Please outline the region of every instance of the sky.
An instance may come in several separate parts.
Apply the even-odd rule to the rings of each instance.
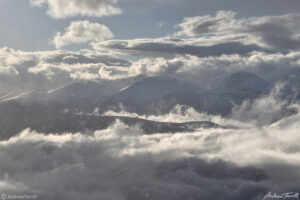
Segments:
[[[186,17],[191,17],[205,15],[213,15],[220,10],[226,10],[235,11],[239,17],[275,15],[298,13],[300,9],[300,4],[298,0],[257,0],[247,1],[229,0],[225,1],[217,0],[206,1],[202,0],[188,0],[184,1],[176,0],[165,0],[161,1],[155,0],[132,0],[110,1],[102,1],[108,5],[112,5],[118,12],[104,13],[107,12],[102,10],[97,11],[89,10],[85,13],[75,12],[73,14],[57,16],[49,14],[52,8],[64,10],[63,3],[54,3],[60,1],[4,0],[0,0],[0,25],[1,29],[0,34],[0,47],[6,46],[14,49],[34,51],[55,49],[55,45],[50,42],[57,32],[63,32],[66,27],[73,21],[84,20],[105,25],[111,30],[114,35],[114,39],[152,38],[161,37],[172,34],[176,31],[175,25],[179,23]],[[89,48],[89,46],[80,45],[82,46],[67,46],[63,48],[77,50],[84,47]],[[98,1],[88,0],[86,5]],[[38,5],[37,2],[45,2]],[[98,14],[92,13],[98,11]]]

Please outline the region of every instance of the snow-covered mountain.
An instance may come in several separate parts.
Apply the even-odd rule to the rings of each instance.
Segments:
[[[137,82],[129,87],[122,90],[117,94],[109,98],[99,106],[103,109],[110,109],[115,110],[126,109],[127,111],[134,112],[141,114],[156,114],[167,113],[176,105],[184,105],[192,107],[201,112],[225,115],[229,114],[234,104],[241,104],[244,100],[256,98],[269,92],[271,88],[271,84],[259,76],[245,72],[237,72],[226,78],[222,84],[208,90],[206,90],[199,86],[189,83],[185,83],[173,78],[149,77]]]
[[[183,92],[199,92],[201,91],[199,87],[193,86],[193,85],[181,82],[179,80],[172,78],[152,77],[148,77],[146,78],[141,80],[130,86],[129,87],[122,90],[116,95],[114,95],[111,99],[114,101],[125,102],[130,100],[132,102],[138,103],[142,103],[154,100],[155,99],[169,94]]]
[[[82,82],[76,82],[69,84],[63,86],[53,90],[47,91],[47,95],[51,101],[56,102],[62,103],[67,102],[72,102],[86,104],[94,104],[105,99],[106,98],[110,95],[110,90],[105,86],[107,85],[96,83],[97,82],[86,81]]]
[[[46,104],[57,104],[61,105],[64,104],[71,105],[69,104],[84,105],[96,105],[113,95],[118,93],[121,89],[128,85],[132,84],[141,79],[141,75],[137,77],[129,78],[118,80],[110,80],[98,82],[88,81],[80,81],[72,82],[50,90],[33,91],[24,91],[17,93],[5,93],[0,96],[0,102],[13,101],[21,102],[27,104],[35,103]]]
[[[272,87],[270,83],[257,75],[245,72],[238,72],[231,75],[224,80],[222,84],[209,90],[204,89],[198,85],[181,81],[174,78],[158,77],[145,77],[141,76],[122,80],[115,80],[99,82],[85,81],[74,82],[45,92],[39,91],[35,91],[25,92],[15,96],[8,95],[1,98],[1,102],[14,101],[24,104],[39,104],[46,105],[57,111],[63,112],[67,111],[71,113],[91,113],[96,108],[98,112],[102,113],[108,110],[120,111],[122,109],[141,114],[159,114],[168,112],[177,105],[185,105],[193,108],[200,112],[225,115],[229,114],[234,104],[239,104],[248,99],[256,98],[269,92]]]
[[[27,127],[44,132],[68,132],[81,131],[85,128],[93,130],[105,128],[117,118],[121,119],[129,124],[144,124],[142,128],[148,131],[155,130],[156,132],[168,130],[185,130],[186,125],[156,123],[133,118],[121,118],[117,116],[109,118],[99,116],[92,116],[91,114],[97,107],[95,114],[100,114],[108,110],[112,110],[119,111],[124,110],[146,115],[155,114],[162,114],[170,112],[177,105],[181,105],[191,107],[199,112],[224,116],[229,114],[235,104],[240,104],[245,100],[250,99],[254,99],[269,92],[271,88],[271,83],[256,75],[244,72],[237,72],[226,78],[222,84],[209,90],[204,89],[198,85],[181,81],[174,78],[156,77],[144,77],[142,76],[130,78],[123,80],[96,82],[74,82],[54,89],[49,91],[32,91],[21,93],[17,95],[9,94],[2,96],[0,100],[0,127],[2,130],[2,135],[10,135],[10,133],[16,133]],[[18,124],[12,127],[11,123]]]
[[[1,102],[15,101],[20,103],[23,104],[32,104],[36,103],[41,104],[45,104],[49,103],[49,98],[47,94],[41,91],[27,91],[29,92],[24,92],[20,94],[16,95],[17,94],[9,94],[1,98],[0,101]]]

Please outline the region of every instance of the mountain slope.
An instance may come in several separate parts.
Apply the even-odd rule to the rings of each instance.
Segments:
[[[248,99],[252,99],[269,92],[271,88],[271,84],[258,76],[245,72],[238,72],[229,76],[222,84],[208,90],[203,89],[187,83],[182,83],[178,80],[159,77],[151,77],[144,79],[121,91],[116,95],[111,98],[100,105],[102,110],[111,110],[120,111],[124,109],[127,111],[142,114],[163,114],[167,113],[177,105],[185,105],[193,108],[200,112],[215,114],[226,115],[230,113],[234,104],[239,104]]]
[[[138,103],[143,103],[147,101],[150,101],[159,97],[165,96],[165,95],[177,92],[189,91],[200,92],[200,88],[198,88],[189,84],[179,82],[178,80],[170,78],[153,77],[149,77],[137,82],[129,87],[121,91],[116,95],[112,97],[112,100],[122,102],[130,100],[130,101]]]
[[[246,72],[241,71],[233,74],[227,79],[225,81],[225,85],[228,89],[232,89],[238,92],[248,93],[250,95],[257,95],[267,93],[271,88],[271,84],[262,78],[254,74]]]
[[[94,104],[100,101],[101,101],[109,96],[110,94],[109,90],[103,85],[95,82],[89,81],[86,81],[82,82],[77,82],[69,84],[54,90],[48,91],[47,95],[48,95],[50,100],[56,102],[64,103],[65,102],[71,102],[87,104]]]
[[[106,129],[118,119],[122,122],[130,126],[139,126],[146,134],[172,132],[179,132],[192,131],[198,128],[212,128],[219,127],[218,125],[213,123],[204,121],[204,122],[170,123],[152,121],[136,118],[112,116],[100,116],[82,115],[67,113],[57,112],[46,105],[37,104],[31,105],[23,105],[14,101],[0,103],[0,140],[7,139],[17,134],[27,128],[43,133],[55,133],[60,134],[68,132],[69,133],[85,132],[87,130],[92,131]]]

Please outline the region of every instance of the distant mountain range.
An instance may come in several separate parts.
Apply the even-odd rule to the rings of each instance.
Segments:
[[[139,124],[146,133],[177,131],[177,132],[195,129],[201,127],[207,128],[212,127],[218,127],[218,125],[208,122],[194,122],[178,124],[157,122],[135,118],[112,116],[99,116],[109,110],[119,111],[124,110],[146,115],[167,113],[177,105],[183,105],[192,107],[198,111],[210,114],[229,115],[234,104],[240,104],[246,99],[253,99],[270,92],[272,84],[256,75],[244,72],[237,72],[225,79],[222,85],[215,89],[206,90],[196,85],[178,80],[173,78],[155,77],[146,77],[140,76],[121,81],[92,82],[88,81],[78,82],[71,83],[49,91],[30,91],[15,95],[8,94],[0,97],[0,139],[7,138],[12,136],[26,128],[31,128],[45,133],[52,132],[58,133],[69,132],[76,132],[86,130],[95,130],[107,128],[111,124],[118,119],[129,125],[135,124]],[[90,115],[93,111],[95,115]]]
[[[223,84],[214,89],[206,90],[190,83],[183,82],[173,78],[151,77],[138,77],[121,82],[116,81],[100,82],[102,83],[87,81],[77,82],[71,83],[49,91],[44,92],[40,91],[31,91],[22,93],[14,96],[10,95],[4,96],[0,98],[0,102],[15,101],[26,105],[34,103],[52,106],[54,109],[61,110],[67,109],[71,112],[82,112],[86,113],[91,112],[97,107],[100,113],[109,110],[119,111],[125,109],[130,112],[135,112],[141,114],[159,114],[168,112],[176,105],[186,105],[194,108],[199,111],[209,113],[227,115],[230,111],[233,104],[240,104],[243,100],[253,98],[268,93],[272,87],[270,83],[256,75],[244,72],[237,72],[226,79]]]
[[[215,89],[207,90],[188,83],[179,82],[179,80],[167,78],[155,77],[146,78],[137,82],[129,87],[112,96],[98,106],[103,110],[110,109],[118,111],[125,108],[128,111],[143,114],[160,114],[169,112],[176,104],[189,106],[194,108],[200,112],[204,112],[214,114],[219,114],[224,115],[229,114],[233,105],[242,103],[246,99],[252,99],[270,92],[272,85],[260,77],[250,73],[242,72],[238,72],[227,78],[222,85]]]

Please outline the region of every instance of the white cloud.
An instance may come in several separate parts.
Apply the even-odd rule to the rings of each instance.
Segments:
[[[131,65],[126,67],[122,66],[110,66],[102,65],[98,72],[101,78],[106,79],[119,79],[123,78],[136,76],[141,75],[153,76],[158,75],[171,74],[176,72],[179,68],[183,67],[185,63],[181,62],[181,57],[180,57],[169,60],[162,58],[149,59],[147,58],[141,59],[132,63]]]
[[[64,33],[58,32],[53,39],[53,42],[57,49],[67,45],[74,44],[80,44],[85,43],[91,41],[101,41],[105,39],[108,39],[113,38],[113,34],[109,29],[109,28],[104,25],[96,23],[92,23],[88,21],[73,21],[68,28],[67,27]]]
[[[253,100],[248,100],[244,101],[241,105],[235,105],[232,110],[231,118],[245,123],[252,124],[259,127],[268,125],[273,123],[279,120],[294,114],[299,111],[299,106],[295,103],[290,102],[286,99],[282,98],[281,93],[284,87],[284,84],[277,84],[270,93],[270,94],[262,96]]]
[[[2,75],[1,82],[4,89],[8,90],[28,88],[32,89],[53,88],[78,80],[98,80],[108,79],[112,80],[137,76],[139,75],[154,76],[168,76],[173,77],[198,84],[200,86],[210,86],[217,85],[227,77],[236,72],[244,71],[256,74],[271,82],[287,82],[293,84],[293,88],[298,88],[300,69],[300,52],[291,52],[286,54],[278,53],[253,52],[249,54],[243,55],[234,54],[230,55],[202,57],[186,55],[175,55],[170,58],[144,58],[131,62],[117,57],[111,54],[105,54],[95,51],[83,51],[79,52],[65,51],[56,51],[32,52],[18,51],[8,48],[4,48],[0,50],[0,66],[4,67],[6,75]],[[8,77],[7,72],[11,73]]]
[[[182,23],[175,25],[178,30],[172,37],[152,38],[142,38],[127,40],[110,40],[102,42],[96,42],[92,43],[94,49],[112,51],[132,55],[158,57],[165,57],[169,58],[178,55],[195,55],[199,57],[218,56],[225,54],[246,54],[253,51],[278,52],[282,52],[300,49],[299,22],[300,14],[292,14],[276,16],[249,17],[247,18],[237,18],[235,12],[229,11],[218,11],[214,17],[209,15],[185,18]]]
[[[290,14],[278,16],[268,16],[244,18],[238,19],[235,17],[236,13],[229,11],[218,11],[215,17],[209,15],[185,18],[182,23],[175,26],[180,29],[175,35],[178,36],[196,36],[215,35],[213,36],[235,35],[244,38],[242,41],[246,44],[248,43],[257,44],[264,47],[275,49],[280,51],[285,50],[295,50],[300,49],[300,40],[297,31],[299,31],[300,14]]]
[[[83,80],[100,80],[100,76],[98,74],[98,70],[102,67],[102,63],[108,66],[112,65],[115,66],[126,66],[131,65],[129,61],[122,59],[110,54],[105,54],[95,51],[83,50],[79,52],[65,51],[58,50],[56,51],[42,51],[32,52],[20,51],[8,48],[2,48],[0,51],[0,93],[17,92],[17,93],[31,90],[52,89],[74,81]]]
[[[277,123],[272,126],[258,129],[254,127],[237,129],[202,129],[194,132],[145,135],[138,127],[129,127],[118,121],[106,130],[97,131],[90,135],[79,133],[74,134],[66,133],[62,135],[51,134],[47,135],[29,130],[25,130],[19,135],[0,143],[1,155],[0,172],[6,176],[0,175],[0,187],[9,192],[24,191],[28,193],[35,191],[41,199],[72,199],[76,198],[93,199],[130,199],[145,198],[175,200],[186,197],[193,198],[211,198],[219,194],[222,198],[236,200],[244,198],[252,199],[248,195],[260,199],[269,191],[285,192],[298,189],[295,184],[300,178],[298,170],[300,163],[299,157],[300,149],[298,143],[299,139],[299,115],[283,120],[285,124],[289,122],[287,127]],[[231,187],[223,187],[227,184]],[[18,185],[24,186],[20,189]]]
[[[236,23],[234,18],[236,14],[236,13],[229,11],[218,11],[215,17],[211,17],[210,15],[185,18],[181,24],[176,25],[178,28],[183,29],[175,34],[176,35],[180,36],[184,35],[191,36],[196,36],[200,34],[214,34],[221,33],[225,34],[229,32],[230,30],[236,26]]]
[[[119,14],[121,13],[121,9],[117,7],[117,0],[31,0],[32,5],[41,7],[45,4],[46,4],[48,8],[48,12],[47,12],[51,17],[56,18],[60,18],[73,17],[78,15],[83,16],[99,17],[112,15]]]
[[[168,59],[164,58],[149,58],[141,59],[131,63],[132,64],[126,67],[118,66],[110,66],[102,65],[99,71],[101,78],[108,79],[116,79],[143,74],[153,76],[157,75],[164,76],[171,76],[196,83],[200,85],[209,85],[215,83],[216,85],[232,74],[241,71],[245,71],[259,75],[271,82],[275,82],[279,81],[284,82],[299,82],[297,76],[291,76],[291,74],[298,74],[300,69],[299,61],[300,57],[299,52],[292,52],[287,54],[275,53],[254,52],[246,55],[239,55],[235,54],[231,55],[213,56],[200,58],[196,56],[192,56],[188,55],[184,56],[176,56],[173,58]]]

